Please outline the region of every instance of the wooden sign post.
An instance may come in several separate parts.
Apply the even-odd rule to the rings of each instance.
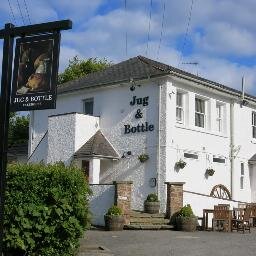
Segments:
[[[15,37],[20,37],[24,38],[39,35],[50,35],[54,33],[58,33],[62,30],[67,30],[72,28],[72,20],[61,20],[63,21],[58,21],[39,24],[25,26],[15,27],[12,23],[5,24],[5,28],[0,31],[0,39],[4,39],[3,48],[2,71],[1,85],[0,106],[0,256],[3,252],[3,230],[4,208],[6,181],[7,153],[8,147],[9,112],[10,114],[10,98],[11,94],[12,74],[13,52],[13,45]]]

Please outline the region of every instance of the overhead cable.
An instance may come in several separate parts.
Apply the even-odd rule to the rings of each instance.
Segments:
[[[189,12],[187,25],[185,35],[183,42],[183,44],[181,50],[180,60],[178,66],[180,66],[182,60],[183,52],[185,48],[187,41],[188,34],[190,26],[191,21],[192,13],[194,2],[194,0],[191,0],[191,3]]]
[[[11,5],[10,0],[8,0],[8,2],[11,14],[10,16],[12,17],[14,25],[15,23],[16,25],[16,19],[14,15],[13,9]]]
[[[152,9],[152,0],[150,0],[150,4],[149,15],[149,19],[148,32],[147,43],[146,50],[146,54],[144,55],[148,56],[149,44],[150,37],[151,23]]]
[[[23,15],[21,9],[20,5],[19,0],[16,0],[20,14],[22,21],[23,25],[25,25],[25,20]]]
[[[164,27],[165,17],[165,1],[163,0],[163,9],[162,18],[161,27],[161,31],[159,41],[157,52],[157,60],[159,57],[160,49],[162,41]]]
[[[23,0],[26,12],[26,15],[28,20],[31,25],[32,23],[31,22],[30,15],[29,14],[27,5],[26,0]]]

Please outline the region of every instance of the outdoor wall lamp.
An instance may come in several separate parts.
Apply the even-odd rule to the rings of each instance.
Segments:
[[[130,151],[126,151],[128,152],[124,152],[121,158],[126,158],[128,156],[132,155],[132,152]]]
[[[133,91],[136,89],[136,86],[140,87],[141,85],[140,84],[136,84],[134,80],[132,79],[134,78],[130,78],[130,83],[132,83],[131,87],[130,85],[130,90]]]

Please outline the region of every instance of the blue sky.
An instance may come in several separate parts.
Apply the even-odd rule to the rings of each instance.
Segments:
[[[23,23],[17,2],[19,1],[25,24],[29,24],[24,3],[26,2],[30,18],[33,23],[38,23],[70,18],[73,22],[73,30],[62,32],[62,37],[60,57],[60,72],[64,69],[69,59],[76,55],[82,58],[97,57],[106,58],[114,63],[139,55],[145,56],[180,68],[237,89],[241,89],[241,77],[245,76],[247,92],[256,95],[256,43],[256,31],[255,20],[256,0],[193,0],[190,25],[186,34],[192,0],[152,0],[151,19],[149,32],[150,0],[126,0],[126,11],[124,7],[125,0],[29,0],[9,0],[11,9],[7,0],[1,0],[0,11],[0,20],[2,28],[6,22],[11,22],[18,26],[23,25]],[[189,62],[199,62],[197,66],[193,65],[181,64]],[[164,3],[165,4],[164,23],[162,20]],[[127,55],[126,52],[126,33],[127,35]],[[163,35],[159,46],[161,31]]]

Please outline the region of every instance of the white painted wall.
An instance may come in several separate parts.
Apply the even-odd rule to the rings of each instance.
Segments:
[[[91,188],[93,194],[89,199],[89,207],[90,211],[92,214],[92,218],[91,222],[93,225],[104,226],[105,226],[104,217],[108,210],[113,204],[114,206],[115,186],[113,185],[93,184],[94,185],[90,185],[90,190]]]
[[[222,94],[204,87],[171,77],[166,80],[152,79],[142,83],[140,87],[136,86],[136,91],[129,91],[130,84],[124,84],[106,88],[90,89],[58,96],[57,106],[56,110],[35,111],[32,122],[31,137],[32,138],[31,149],[35,148],[47,129],[48,117],[49,115],[83,111],[83,99],[94,97],[94,116],[91,120],[81,114],[74,114],[73,119],[61,120],[56,120],[51,125],[52,139],[48,138],[49,144],[49,162],[65,157],[65,161],[70,161],[70,156],[92,136],[97,129],[101,129],[107,138],[121,156],[127,151],[131,151],[132,155],[117,161],[102,161],[100,176],[100,183],[109,183],[115,180],[133,181],[132,208],[142,210],[144,201],[148,193],[157,192],[162,200],[162,211],[164,207],[166,195],[165,181],[178,181],[185,182],[184,189],[209,195],[214,185],[223,184],[230,190],[231,181],[229,156],[230,152],[230,99],[228,94]],[[251,188],[256,187],[254,173],[250,174],[247,162],[250,157],[256,153],[256,142],[251,137],[251,112],[254,106],[240,108],[238,98],[235,102],[235,118],[234,122],[235,128],[234,141],[235,147],[242,146],[236,156],[234,172],[235,188],[234,200],[250,201],[252,193]],[[207,100],[207,124],[205,130],[195,127],[194,111],[195,107],[195,94]],[[178,89],[185,93],[185,124],[176,124],[176,93]],[[155,129],[151,132],[128,134],[124,134],[124,125],[128,124],[132,126],[147,122],[154,125]],[[225,128],[222,133],[217,132],[216,121],[216,102],[223,102],[225,115],[224,121]],[[198,154],[199,160],[185,159],[187,166],[178,172],[174,168],[175,162],[183,157],[184,151]],[[149,97],[149,106],[131,106],[130,102],[134,96],[139,97]],[[245,164],[245,187],[242,191],[239,187],[240,175],[240,164],[242,160]],[[139,163],[138,156],[143,153],[147,153],[151,159],[144,163]],[[212,156],[225,157],[225,164],[212,163]],[[216,169],[213,177],[205,177],[205,170],[209,167]],[[149,184],[150,178],[157,178],[159,186],[152,188]],[[138,108],[142,111],[143,117],[139,119],[134,118]],[[72,138],[68,147],[64,142],[68,133]],[[53,152],[63,146],[67,147],[66,152]],[[77,123],[64,131],[64,126],[70,126],[73,121]],[[60,141],[56,139],[59,134],[63,137]],[[159,117],[159,107],[161,112]],[[88,125],[90,129],[85,129]]]
[[[105,165],[108,169],[103,172],[99,182],[104,183],[108,183],[114,180],[120,180],[133,181],[133,193],[132,208],[142,210],[144,201],[149,193],[156,192],[156,188],[150,187],[149,182],[151,178],[157,178],[157,158],[158,136],[158,109],[159,89],[157,81],[150,80],[150,81],[142,83],[140,87],[136,86],[136,91],[130,91],[130,84],[120,85],[116,87],[86,90],[58,96],[57,105],[56,110],[35,111],[33,121],[31,125],[33,125],[34,141],[38,141],[41,136],[47,129],[47,120],[49,115],[83,111],[83,100],[87,98],[94,98],[94,116],[99,117],[99,126],[95,130],[100,128],[106,137],[121,156],[127,151],[131,151],[132,155]],[[55,123],[57,128],[55,133],[53,123],[51,130],[54,132],[51,137],[56,137],[52,141],[48,140],[52,145],[50,146],[49,161],[63,159],[70,161],[69,156],[89,139],[88,130],[82,128],[87,125],[87,120],[84,119],[82,115],[77,114],[77,118],[71,120],[68,117],[64,125],[64,119],[60,122],[56,119]],[[134,126],[147,122],[154,125],[154,131],[141,133],[129,134],[124,134],[124,125],[127,124]],[[131,106],[129,102],[133,100],[133,96],[140,97],[149,97],[149,102],[148,106]],[[140,163],[137,156],[146,152],[150,157],[148,161],[144,163]],[[68,135],[75,137],[75,144],[72,138],[68,146],[64,145],[64,139]],[[53,148],[57,151],[58,146],[67,147],[66,152],[56,152],[56,155]],[[64,126],[70,126],[76,119],[77,127],[82,129],[66,128]],[[139,108],[143,114],[143,117],[139,119],[134,118]],[[63,139],[57,139],[62,133]],[[33,142],[31,148],[35,147],[36,143]]]

